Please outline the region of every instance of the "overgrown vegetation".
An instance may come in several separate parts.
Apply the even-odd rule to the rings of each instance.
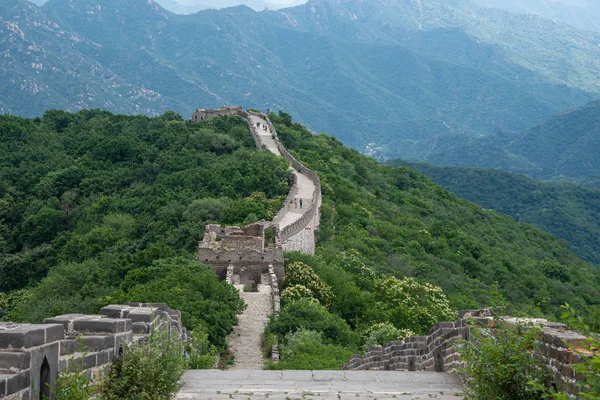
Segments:
[[[218,279],[210,269],[194,261],[197,243],[202,237],[205,223],[237,224],[275,216],[288,189],[287,163],[264,151],[257,151],[244,119],[231,116],[219,117],[203,123],[184,122],[179,115],[169,112],[158,118],[117,115],[95,109],[74,114],[54,110],[45,113],[43,118],[27,119],[3,115],[0,122],[0,319],[17,321],[40,322],[46,317],[68,313],[96,313],[102,305],[127,301],[164,302],[181,311],[184,325],[191,329],[208,333],[210,343],[222,350],[227,335],[243,305],[235,289]]]
[[[600,243],[597,239],[600,235],[600,190],[584,188],[572,184],[535,181],[527,177],[493,169],[457,167],[441,167],[420,163],[412,163],[401,160],[393,160],[388,163],[394,166],[402,165],[418,170],[457,196],[474,202],[487,209],[491,209],[511,216],[518,221],[531,224],[568,242],[569,248],[580,257],[600,266]]]
[[[495,281],[516,315],[559,317],[562,312],[560,305],[566,302],[583,311],[600,302],[600,275],[593,266],[580,260],[566,248],[565,243],[531,226],[515,222],[513,218],[491,211],[456,197],[410,168],[385,166],[344,146],[336,139],[323,134],[315,136],[285,115],[279,116],[272,113],[271,118],[284,145],[294,155],[319,175],[322,181],[323,202],[317,249],[314,257],[294,255],[289,259],[302,261],[311,266],[323,282],[333,289],[332,310],[356,328],[362,321],[377,322],[380,314],[373,306],[374,279],[370,275],[374,273],[391,275],[399,279],[409,278],[439,286],[449,299],[449,309],[469,309],[492,304],[490,290]],[[421,320],[430,322],[438,318],[434,316]]]

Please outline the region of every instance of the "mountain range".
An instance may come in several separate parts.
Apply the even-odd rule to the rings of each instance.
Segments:
[[[257,12],[245,6],[199,12],[192,15],[175,15],[151,0],[50,0],[40,8],[24,0],[4,0],[0,16],[0,112],[36,117],[52,107],[70,110],[101,108],[117,112],[156,115],[172,109],[188,117],[195,108],[231,104],[285,110],[314,130],[330,132],[352,147],[383,158],[395,157],[416,158],[430,142],[444,134],[464,138],[463,144],[499,132],[524,132],[562,110],[580,107],[600,96],[600,35],[533,15],[518,15],[496,9],[480,7],[464,0],[375,0],[367,4],[358,0],[312,0],[306,4],[277,11]]]
[[[442,134],[428,140],[420,142],[406,152],[418,160],[424,160],[435,165],[449,165],[471,167],[489,167],[527,175],[531,177],[544,180],[569,181],[600,188],[600,159],[597,152],[600,147],[600,100],[588,104],[583,107],[563,112],[532,128],[519,133],[500,133],[478,137],[456,134]]]

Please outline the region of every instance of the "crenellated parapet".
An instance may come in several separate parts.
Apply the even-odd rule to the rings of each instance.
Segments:
[[[342,370],[397,370],[420,371],[453,372],[464,365],[456,347],[458,341],[471,339],[471,329],[487,329],[493,334],[497,321],[489,309],[460,311],[460,320],[452,322],[440,322],[430,329],[426,336],[408,336],[405,340],[388,342],[384,346],[369,348],[363,355],[353,355],[348,363],[342,366]],[[572,365],[581,362],[581,356],[574,352],[571,346],[579,349],[587,338],[577,332],[568,330],[564,324],[551,322],[544,319],[514,318],[506,316],[499,319],[509,323],[539,327],[540,331],[534,356],[543,361],[552,377],[552,382],[558,389],[571,393],[576,393],[576,384],[580,379]]]
[[[73,314],[62,315],[46,319],[43,324],[0,323],[0,398],[15,400],[39,398],[53,398],[53,391],[58,373],[72,371],[76,368],[88,372],[90,380],[97,380],[100,374],[114,359],[120,355],[126,346],[144,339],[151,333],[159,330],[168,332],[182,341],[187,341],[187,333],[181,324],[181,315],[179,311],[170,309],[166,304],[127,303],[120,305],[110,305],[102,308],[99,315]]]

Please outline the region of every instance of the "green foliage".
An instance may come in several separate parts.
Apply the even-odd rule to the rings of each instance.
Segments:
[[[325,344],[321,333],[305,329],[301,329],[297,331],[288,333],[280,347],[280,362],[276,364],[268,364],[268,368],[273,369],[316,370],[339,369],[340,365],[348,360],[352,353],[349,349],[340,345],[330,344]]]
[[[375,323],[390,322],[398,329],[409,328],[417,332],[427,331],[435,319],[452,317],[447,311],[488,306],[491,302],[490,289],[496,281],[513,314],[557,318],[561,313],[560,305],[566,302],[584,310],[600,303],[600,272],[567,250],[565,243],[529,225],[519,224],[513,219],[457,198],[419,173],[407,168],[382,165],[345,147],[336,139],[326,135],[314,135],[295,122],[289,125],[272,112],[271,118],[285,147],[296,157],[320,176],[324,195],[315,257],[288,256],[291,261],[302,261],[311,266],[324,283],[330,286],[334,294],[330,310],[345,319],[352,328],[366,329]],[[379,316],[374,310],[385,309],[385,299],[396,299],[383,285],[377,298],[374,285],[390,276],[398,279],[415,278],[419,285],[426,283],[439,287],[449,302],[449,309],[444,305],[428,317],[421,319],[400,315],[406,311],[387,310],[396,320]],[[432,300],[414,301],[415,310],[430,301],[436,305],[437,293],[423,291],[424,296],[433,295]],[[404,319],[419,326],[403,326]]]
[[[407,337],[416,335],[416,334],[408,329],[399,329],[390,323],[378,323],[370,327],[364,334],[364,344],[363,348],[366,350],[370,347],[381,346],[385,345],[387,342],[404,340]]]
[[[121,286],[122,291],[119,295],[122,299],[137,302],[163,302],[182,312],[182,323],[193,330],[201,329],[207,332],[211,342],[220,349],[224,348],[226,336],[237,322],[236,315],[242,311],[245,306],[234,287],[219,279],[209,267],[197,263],[183,258],[155,260],[151,266],[132,270],[127,274]]]
[[[217,360],[215,347],[211,344],[207,333],[199,329],[195,329],[191,334],[189,340],[185,343],[186,365],[186,369],[208,369],[213,368]]]
[[[50,388],[53,394],[55,400],[87,400],[93,397],[98,391],[98,382],[90,382],[90,377],[88,371],[85,371],[82,359],[77,360],[72,355],[68,357],[70,368],[57,374],[56,385],[54,388]],[[84,359],[88,354],[81,348],[80,354]],[[44,397],[44,400],[49,400],[48,398]]]
[[[476,325],[471,328],[471,341],[464,341],[457,347],[462,359],[467,365],[460,371],[467,377],[465,389],[466,398],[475,400],[484,399],[517,400],[540,399],[540,392],[528,382],[542,382],[545,374],[543,362],[532,355],[536,345],[536,338],[540,333],[539,328],[509,323],[502,320],[495,320],[495,325],[491,331],[486,329],[480,330]]]
[[[267,331],[276,334],[281,343],[287,334],[295,332],[301,329],[310,330],[323,335],[322,337],[324,344],[332,344],[341,345],[348,348],[355,348],[358,343],[358,335],[352,331],[343,319],[336,315],[330,313],[320,304],[306,300],[300,300],[290,303],[280,311],[279,316],[270,320],[267,326]]]
[[[282,300],[289,301],[302,298],[309,299],[313,298],[327,308],[330,306],[331,300],[333,294],[330,287],[323,283],[319,277],[308,264],[300,262],[290,262],[286,266],[284,281],[284,292],[282,292]]]
[[[115,359],[110,368],[107,379],[103,384],[101,398],[108,400],[126,399],[137,400],[145,400],[149,399],[164,400],[171,399],[181,386],[179,379],[185,370],[186,366],[182,345],[177,338],[171,336],[166,332],[157,331],[150,335],[146,341],[135,343],[126,348],[122,356]]]
[[[284,307],[288,304],[300,300],[305,300],[318,303],[320,302],[317,299],[313,297],[313,294],[310,289],[307,288],[303,285],[296,284],[296,285],[287,286],[281,293],[281,306]]]
[[[376,282],[374,290],[376,300],[381,308],[382,319],[389,321],[393,324],[421,334],[426,333],[437,321],[451,321],[457,318],[456,312],[451,309],[449,302],[440,288],[427,283],[423,284],[418,282],[413,278],[405,278],[401,280],[394,277],[390,277]]]
[[[211,344],[221,349],[241,307],[238,294],[217,279],[209,269],[193,261],[207,222],[241,224],[245,221],[272,218],[288,190],[288,163],[266,151],[256,150],[245,120],[234,116],[217,117],[202,123],[184,122],[179,114],[168,112],[157,118],[117,115],[98,110],[86,110],[75,114],[51,109],[42,118],[26,119],[4,115],[0,118],[0,318],[39,323],[45,318],[66,313],[95,313],[106,304],[132,300],[163,302],[182,310],[183,323],[190,329],[205,328]]]
[[[600,264],[600,242],[594,239],[600,235],[600,191],[596,189],[586,189],[572,184],[541,182],[523,176],[492,169],[456,167],[437,167],[426,164],[405,162],[401,160],[393,160],[388,163],[395,166],[401,165],[413,168],[425,174],[434,181],[458,196],[474,202],[484,208],[510,215],[517,221],[528,223],[567,241],[570,249],[583,259],[596,264]]]

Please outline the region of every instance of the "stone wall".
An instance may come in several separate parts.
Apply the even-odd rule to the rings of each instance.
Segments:
[[[64,371],[72,371],[76,365],[89,373],[90,380],[97,379],[100,372],[117,356],[122,353],[123,347],[146,337],[149,333],[158,329],[164,329],[178,337],[181,341],[187,340],[187,334],[181,323],[180,311],[170,309],[166,304],[150,304],[129,303],[122,305],[112,305],[102,308],[100,315],[68,314],[46,319],[43,324],[34,324],[0,323],[0,397],[8,400],[37,399],[44,397],[54,398],[50,388],[55,385],[57,374]]]
[[[269,127],[274,136],[278,148],[281,153],[297,171],[303,174],[307,177],[314,183],[315,187],[311,204],[307,212],[299,219],[292,224],[285,227],[280,232],[284,250],[293,250],[307,252],[314,255],[315,242],[314,244],[314,230],[319,227],[320,219],[320,208],[322,203],[321,188],[321,183],[318,175],[306,167],[288,152],[279,140],[277,133],[273,125],[268,116],[263,114],[262,117],[266,120]],[[303,236],[296,241],[292,240],[286,246],[286,242],[295,235],[299,235],[302,231]],[[303,231],[307,228],[311,230],[311,237],[307,233]],[[300,247],[296,246],[300,243]]]
[[[206,226],[203,241],[198,244],[198,261],[211,266],[220,279],[226,279],[229,273],[239,276],[241,285],[249,282],[260,283],[262,274],[269,274],[269,267],[273,268],[280,284],[283,282],[284,268],[283,250],[277,232],[275,239],[275,244],[270,247],[265,247],[264,230],[270,224],[263,222],[249,225],[244,228],[235,227],[224,227],[212,224]]]
[[[205,121],[209,119],[214,116],[229,115],[242,115],[243,111],[241,106],[225,106],[215,109],[197,109],[192,115],[191,121],[200,122]]]
[[[451,372],[464,365],[455,347],[457,340],[470,340],[470,330],[474,328],[490,330],[493,334],[496,322],[489,309],[461,311],[459,320],[452,322],[442,322],[435,325],[426,336],[411,336],[402,341],[389,342],[382,347],[369,348],[365,354],[352,356],[349,362],[342,366],[342,370],[395,370]],[[564,324],[556,323],[541,319],[525,319],[502,317],[505,321],[510,323],[537,326],[541,329],[535,356],[544,361],[553,380],[549,384],[569,393],[574,393],[577,381],[582,379],[574,372],[573,365],[582,359],[568,347],[567,343],[579,349],[586,338],[577,332],[569,331]]]

